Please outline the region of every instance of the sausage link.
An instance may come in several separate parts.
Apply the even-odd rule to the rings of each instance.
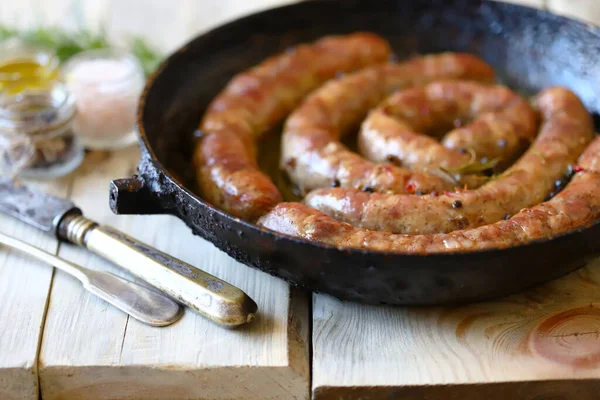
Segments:
[[[358,142],[361,153],[372,161],[382,162],[388,160],[413,170],[419,170],[434,165],[456,170],[472,162],[485,158],[511,161],[529,145],[536,135],[536,115],[528,103],[506,87],[465,81],[433,82],[427,85],[398,92],[387,98],[380,106],[373,110],[362,124]],[[459,125],[465,125],[448,133],[441,143],[421,132],[442,132]]]
[[[531,147],[514,165],[498,177],[477,189],[436,195],[417,196],[359,192],[355,190],[341,188],[315,190],[305,198],[305,203],[339,220],[362,228],[414,235],[422,234],[445,233],[460,229],[472,228],[492,223],[519,212],[523,208],[541,203],[555,187],[555,182],[566,175],[569,165],[574,163],[593,137],[593,124],[590,116],[575,94],[563,88],[551,88],[541,93],[536,99],[544,119],[540,133]]]
[[[423,235],[409,235],[378,231],[371,231],[340,222],[319,211],[299,203],[281,203],[258,221],[259,225],[278,232],[343,248],[355,248],[416,254],[423,254],[464,251],[478,251],[488,249],[512,247],[535,240],[546,239],[565,233],[576,228],[585,227],[600,219],[600,138],[596,138],[588,147],[580,158],[578,171],[564,190],[550,200],[533,207],[524,209],[510,219],[475,228],[446,233]],[[546,102],[551,103],[555,102],[555,98],[541,97],[538,101],[541,105]]]
[[[478,251],[487,249],[512,247],[536,240],[549,238],[592,223],[600,218],[600,175],[596,172],[579,172],[563,191],[549,201],[522,211],[510,219],[481,227],[444,234],[420,235],[410,235],[394,234],[382,231],[371,231],[340,222],[315,209],[300,203],[280,203],[274,209],[259,220],[259,225],[277,232],[343,248],[355,248],[411,254],[424,254],[465,251]]]
[[[339,142],[340,138],[359,125],[368,112],[391,93],[397,90],[441,79],[471,79],[491,82],[495,77],[491,67],[475,56],[468,54],[445,53],[438,55],[419,57],[406,62],[369,68],[327,83],[309,96],[298,109],[291,114],[285,125],[282,142],[282,167],[288,174],[292,182],[304,193],[312,189],[333,186],[360,188],[382,192],[409,193],[451,189],[456,182],[430,173],[414,172],[388,164],[373,163],[352,152]]]
[[[199,190],[205,199],[234,216],[253,221],[281,201],[281,195],[269,177],[260,171],[255,160],[256,150],[256,140],[274,127],[301,102],[304,96],[340,72],[348,72],[386,61],[391,53],[388,43],[378,36],[368,33],[358,33],[345,36],[327,37],[309,45],[301,45],[268,59],[261,64],[234,77],[227,86],[215,99],[208,108],[200,125],[202,136],[197,143],[194,154],[194,162]]]

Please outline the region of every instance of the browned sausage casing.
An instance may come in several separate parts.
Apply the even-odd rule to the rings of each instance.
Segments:
[[[384,39],[369,33],[357,33],[352,35],[327,37],[309,45],[300,45],[291,50],[268,59],[259,65],[234,77],[208,108],[200,127],[203,134],[195,149],[194,160],[200,192],[209,202],[234,215],[246,220],[254,220],[281,201],[281,195],[270,179],[258,169],[255,158],[257,139],[276,125],[300,103],[304,96],[338,73],[354,71],[369,65],[386,61],[390,55],[390,47]]]
[[[327,83],[309,96],[289,117],[285,126],[282,141],[282,168],[286,170],[291,180],[303,193],[316,188],[335,186],[366,189],[382,192],[400,193],[452,189],[454,183],[436,175],[411,171],[388,164],[379,164],[368,161],[346,148],[339,140],[352,128],[358,126],[368,112],[392,92],[400,89],[441,79],[469,79],[491,82],[495,77],[491,67],[475,56],[461,53],[443,53],[443,54],[420,57],[404,62],[372,67]]]
[[[389,97],[368,115],[361,127],[358,144],[361,152],[369,160],[381,162],[390,160],[412,170],[421,170],[433,165],[440,166],[448,170],[455,170],[484,159],[502,161],[506,165],[522,152],[533,140],[537,132],[535,112],[527,101],[506,87],[467,81],[441,81],[397,92]],[[449,132],[440,143],[424,133]]]
[[[340,222],[319,211],[299,203],[282,203],[258,221],[260,225],[278,232],[336,246],[342,248],[356,248],[417,254],[480,250],[515,246],[535,240],[552,237],[579,227],[585,226],[600,218],[600,138],[596,138],[585,151],[579,161],[578,171],[564,190],[550,200],[533,207],[524,209],[510,219],[475,228],[446,233],[423,235],[407,235],[356,228],[346,223]],[[545,101],[554,102],[554,98],[549,98]],[[542,93],[539,101],[545,97]],[[564,134],[571,134],[567,129]]]
[[[343,222],[367,229],[388,231],[393,233],[420,234],[445,233],[460,229],[472,228],[492,223],[517,213],[522,209],[541,203],[553,189],[556,181],[565,175],[570,164],[574,163],[593,137],[593,123],[584,106],[572,92],[561,88],[552,88],[541,93],[536,100],[544,120],[540,133],[528,151],[510,168],[498,177],[478,189],[442,194],[438,196],[420,196],[367,193],[343,188],[315,190],[306,197],[305,203]]]

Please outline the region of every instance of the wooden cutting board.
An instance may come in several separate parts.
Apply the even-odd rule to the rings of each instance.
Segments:
[[[130,149],[112,153],[90,153],[78,173],[52,184],[38,184],[44,190],[74,199],[90,217],[105,222],[243,288],[258,302],[261,314],[253,325],[233,332],[219,328],[189,311],[179,323],[167,328],[151,328],[141,324],[84,291],[74,279],[18,254],[0,248],[0,400],[37,399],[40,392],[44,399],[308,399],[374,399],[382,398],[431,399],[596,399],[600,390],[600,297],[600,266],[597,262],[565,278],[528,292],[492,302],[454,308],[387,308],[343,303],[324,295],[309,295],[292,290],[284,282],[237,263],[202,239],[193,236],[181,222],[170,216],[114,216],[107,208],[107,189],[109,180],[134,174],[138,151]],[[175,7],[170,0],[100,0],[84,2],[82,18],[92,27],[105,20],[110,35],[115,37],[130,33],[142,34],[168,52],[195,34],[251,10],[281,4],[282,0],[178,0]],[[39,20],[73,26],[72,0],[19,0],[0,4],[0,21],[29,26]],[[83,250],[61,244],[18,222],[0,215],[0,230],[90,268],[118,270]],[[600,21],[600,5],[594,0],[515,0],[592,21]]]

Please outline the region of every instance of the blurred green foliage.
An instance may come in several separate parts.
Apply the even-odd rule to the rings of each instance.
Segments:
[[[74,32],[54,27],[40,27],[22,31],[6,26],[0,26],[0,41],[11,38],[17,38],[31,45],[42,46],[55,52],[60,61],[64,62],[74,55],[83,51],[95,49],[110,48],[111,46],[103,29],[96,33],[81,29]],[[139,61],[147,75],[151,74],[157,67],[160,62],[162,57],[158,52],[142,39],[138,37],[133,37],[128,44],[129,50]]]

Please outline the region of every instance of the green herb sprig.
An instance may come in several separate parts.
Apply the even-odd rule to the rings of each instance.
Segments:
[[[22,31],[6,26],[0,26],[0,41],[12,38],[16,38],[21,40],[28,44],[36,46],[41,46],[53,51],[62,63],[82,51],[97,49],[111,48],[112,46],[108,40],[104,29],[101,29],[97,32],[92,32],[84,29],[80,29],[74,32],[65,30],[57,27],[40,27]],[[141,38],[137,37],[133,37],[128,44],[129,50],[139,61],[146,75],[150,74],[156,69],[162,58],[160,53]]]

